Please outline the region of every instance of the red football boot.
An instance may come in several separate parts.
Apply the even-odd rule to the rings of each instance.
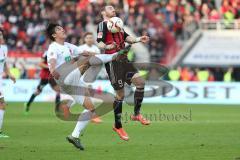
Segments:
[[[131,116],[131,120],[136,121],[142,122],[140,123],[144,125],[149,125],[150,123],[150,121],[145,118],[140,114],[136,115],[138,116],[132,115]]]
[[[122,140],[128,141],[129,139],[128,135],[123,128],[116,129],[118,128],[114,127],[113,128],[113,129],[119,136]]]

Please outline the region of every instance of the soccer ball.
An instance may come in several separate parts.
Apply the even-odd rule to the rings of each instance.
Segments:
[[[112,33],[116,33],[121,31],[123,28],[123,21],[118,17],[112,17],[112,18],[108,20],[107,25],[108,30]]]

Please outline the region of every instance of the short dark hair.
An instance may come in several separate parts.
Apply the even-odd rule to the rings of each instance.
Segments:
[[[100,12],[99,16],[100,15],[101,18],[103,18],[103,14],[102,13],[105,11],[106,7],[107,6],[103,6],[100,10],[99,14]]]
[[[104,11],[105,11],[106,7],[106,5],[102,7],[100,11],[100,13]]]
[[[55,37],[54,39],[53,35],[55,32],[55,28],[58,26],[62,26],[60,24],[56,23],[52,23],[48,24],[48,25],[46,29],[46,35],[53,41],[55,41]]]
[[[86,38],[86,36],[90,35],[94,35],[93,34],[92,32],[86,32],[83,37]]]

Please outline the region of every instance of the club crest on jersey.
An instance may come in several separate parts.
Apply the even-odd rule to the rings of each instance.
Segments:
[[[99,32],[97,36],[98,38],[102,38],[103,36],[103,32]]]

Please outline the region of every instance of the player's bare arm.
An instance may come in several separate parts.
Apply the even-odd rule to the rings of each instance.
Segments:
[[[73,63],[79,60],[80,56],[82,58],[86,57],[85,58],[92,56],[95,56],[97,53],[86,51],[82,51],[84,52],[79,52],[79,55],[76,57],[72,58],[71,63]],[[87,59],[86,58],[86,60],[87,60]]]
[[[103,42],[101,41],[96,45],[100,48],[98,49],[105,50],[111,50],[116,48],[118,46],[114,43],[107,45]]]
[[[44,59],[43,58],[39,64],[39,67],[46,69],[48,69],[48,65],[44,63]]]
[[[132,44],[140,42],[144,43],[148,43],[150,39],[148,36],[143,36],[135,38],[131,36],[127,36],[125,41],[128,43]]]

